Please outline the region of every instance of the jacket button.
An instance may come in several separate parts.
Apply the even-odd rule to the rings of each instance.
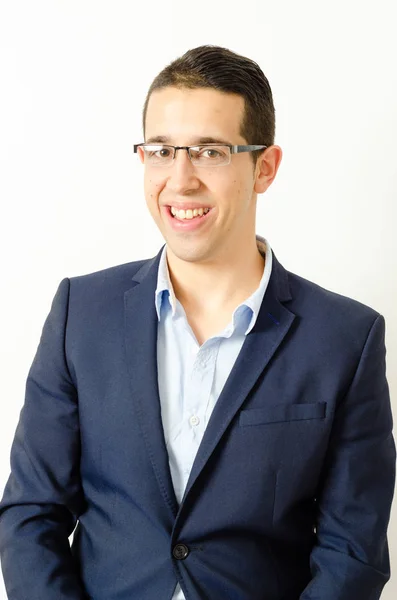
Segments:
[[[173,551],[173,556],[178,560],[182,560],[186,558],[188,556],[189,552],[189,548],[184,544],[181,543],[174,546]]]

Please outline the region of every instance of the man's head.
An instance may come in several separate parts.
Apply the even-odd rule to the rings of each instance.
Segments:
[[[282,157],[281,148],[274,146],[275,114],[270,86],[259,66],[254,62],[227,49],[214,46],[203,46],[189,51],[171,63],[155,78],[148,92],[143,111],[143,130],[145,143],[161,137],[163,143],[176,146],[190,146],[201,143],[201,139],[210,138],[234,145],[266,145],[265,150],[232,154],[228,165],[203,167],[192,164],[186,150],[178,150],[170,166],[156,166],[145,162],[145,197],[150,212],[167,243],[169,252],[183,261],[206,263],[219,263],[227,254],[244,250],[244,245],[255,240],[256,194],[264,192],[274,179]],[[203,207],[211,209],[206,217],[196,217],[200,225],[177,230],[168,207],[183,208]],[[206,156],[215,156],[211,151]],[[145,160],[141,151],[141,160]]]

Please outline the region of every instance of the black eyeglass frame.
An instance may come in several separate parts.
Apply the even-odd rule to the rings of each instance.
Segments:
[[[268,146],[264,145],[235,145],[223,143],[218,143],[198,144],[190,146],[175,146],[167,144],[159,143],[142,143],[134,145],[134,153],[138,153],[138,147],[147,146],[161,146],[169,148],[173,148],[173,154],[172,161],[174,161],[176,155],[176,151],[180,149],[186,149],[188,153],[190,160],[192,160],[190,153],[190,149],[200,147],[213,147],[222,146],[229,147],[230,151],[230,154],[248,152],[268,148]]]

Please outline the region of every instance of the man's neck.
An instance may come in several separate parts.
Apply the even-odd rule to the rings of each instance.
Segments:
[[[244,252],[237,255],[230,256],[228,260],[209,265],[205,264],[190,263],[186,261],[175,260],[173,255],[170,260],[167,253],[167,263],[171,281],[176,298],[180,301],[186,311],[194,311],[198,314],[215,314],[219,311],[236,307],[253,293],[258,287],[263,274],[265,259],[260,253],[256,243]]]

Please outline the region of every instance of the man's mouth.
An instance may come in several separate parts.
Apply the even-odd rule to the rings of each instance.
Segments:
[[[198,208],[190,209],[185,209],[187,210],[181,209],[179,210],[172,206],[169,207],[171,215],[175,218],[179,220],[189,220],[197,218],[201,218],[207,214],[211,209],[207,207],[207,208],[202,207]]]
[[[180,209],[179,210],[172,206],[163,206],[162,210],[166,213],[170,225],[175,232],[184,232],[197,230],[205,227],[208,222],[213,220],[213,216],[216,212],[213,207],[208,207]]]

